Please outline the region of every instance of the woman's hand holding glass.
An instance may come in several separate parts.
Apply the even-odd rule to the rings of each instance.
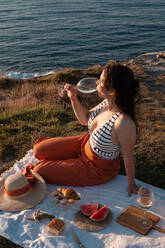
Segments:
[[[75,86],[71,84],[65,84],[64,86],[60,84],[59,86],[58,84],[58,93],[60,97],[63,97],[65,91],[69,91],[67,93],[69,98],[75,97],[76,94],[77,96],[77,91],[78,91],[85,94],[89,94],[97,91],[97,83],[96,85],[97,78],[93,77],[86,77],[88,78],[84,78],[79,81],[76,86]],[[75,92],[74,90],[75,88]]]
[[[74,99],[77,95],[77,90],[75,86],[71,84],[65,84],[64,87],[65,92],[66,91],[68,96],[70,99]]]

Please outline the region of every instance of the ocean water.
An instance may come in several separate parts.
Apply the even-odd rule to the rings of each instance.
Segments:
[[[98,64],[104,65],[110,59],[124,60],[130,58],[134,58],[145,53],[153,52],[157,52],[165,50],[165,0],[46,0],[0,0],[0,73],[10,77],[23,78],[36,76],[67,67],[79,67],[84,68]]]

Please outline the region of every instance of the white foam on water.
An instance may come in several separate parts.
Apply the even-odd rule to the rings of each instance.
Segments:
[[[18,72],[10,71],[12,72],[8,72],[4,73],[4,77],[15,79],[25,79],[38,77],[42,75],[43,74],[35,73],[30,73]]]
[[[36,73],[30,73],[18,72],[10,71],[12,72],[1,73],[1,77],[5,78],[16,79],[27,79],[39,77],[52,74],[56,71],[51,71],[44,73],[40,73],[34,72]]]

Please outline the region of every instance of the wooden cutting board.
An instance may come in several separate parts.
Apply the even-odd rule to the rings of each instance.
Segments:
[[[124,210],[116,219],[116,222],[127,227],[132,229],[135,231],[144,235],[146,235],[160,219],[158,216],[152,213],[148,212],[146,212],[146,217],[152,220],[152,225],[148,227],[146,227],[142,226],[141,222],[144,217],[144,212],[143,210],[138,208],[134,206],[130,206]]]

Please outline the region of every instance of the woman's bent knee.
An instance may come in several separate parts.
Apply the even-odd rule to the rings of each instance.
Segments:
[[[44,156],[43,151],[43,145],[42,147],[41,142],[47,139],[50,139],[46,137],[42,137],[38,138],[34,144],[33,148],[34,156],[38,159],[40,160],[45,158],[42,156]]]
[[[46,167],[48,166],[45,165],[41,165],[39,164],[37,165],[32,169],[41,176],[45,181],[46,182],[52,184],[56,183],[54,181],[54,175],[49,171],[48,170]]]

